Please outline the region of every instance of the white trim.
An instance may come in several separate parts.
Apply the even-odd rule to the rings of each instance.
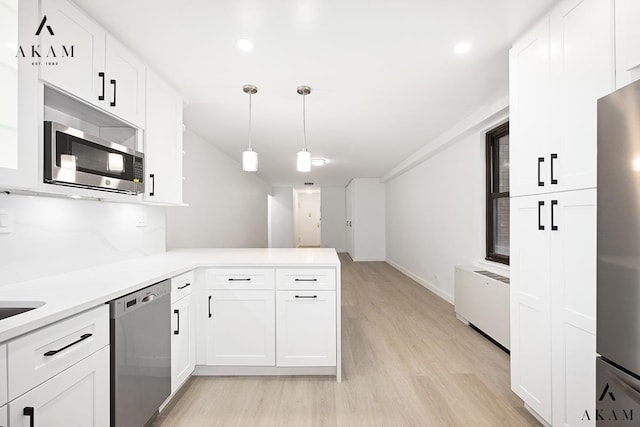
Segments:
[[[524,404],[524,408],[538,421],[545,427],[551,427],[549,423],[548,423],[530,406],[525,402]]]
[[[454,303],[454,296],[448,293],[442,289],[434,285],[428,281],[420,277],[388,258],[387,257],[386,263],[390,265],[399,271],[412,279],[441,298],[453,305]]]
[[[386,258],[382,257],[359,257],[355,258],[352,258],[352,261],[357,262],[385,262],[386,260]]]
[[[505,96],[495,103],[491,105],[480,108],[445,132],[439,135],[406,159],[385,173],[380,180],[383,184],[400,175],[437,154],[472,133],[482,128],[488,123],[503,119],[501,118],[509,113],[509,97]]]
[[[341,379],[341,375],[337,375],[337,366],[317,367],[287,367],[265,366],[211,366],[197,365],[192,375],[197,376],[269,376],[292,375],[326,375],[335,376],[338,383]]]

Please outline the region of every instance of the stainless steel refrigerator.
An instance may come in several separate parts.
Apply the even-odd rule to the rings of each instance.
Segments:
[[[598,427],[611,426],[640,425],[640,81],[620,89],[598,101],[598,131],[597,248],[597,351],[599,355],[596,361],[597,384],[596,389],[596,413],[588,415]]]

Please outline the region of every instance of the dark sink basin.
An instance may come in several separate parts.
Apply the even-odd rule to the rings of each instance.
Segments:
[[[0,320],[32,310],[44,305],[44,302],[38,301],[0,301]]]

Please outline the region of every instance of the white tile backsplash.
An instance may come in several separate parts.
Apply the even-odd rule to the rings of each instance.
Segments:
[[[11,213],[12,229],[9,234],[0,234],[0,285],[46,276],[165,251],[166,225],[164,207],[46,197],[0,194],[0,210]],[[147,226],[140,226],[142,217]]]

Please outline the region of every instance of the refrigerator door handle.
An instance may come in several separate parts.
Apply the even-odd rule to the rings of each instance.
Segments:
[[[611,376],[610,379],[619,388],[624,392],[624,394],[632,399],[638,404],[640,404],[640,390],[633,385],[628,382],[624,379],[617,376]]]

